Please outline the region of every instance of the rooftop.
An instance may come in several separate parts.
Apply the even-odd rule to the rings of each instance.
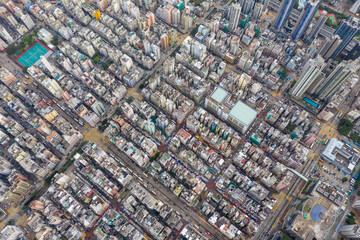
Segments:
[[[234,106],[229,113],[229,115],[233,116],[235,118],[246,126],[250,125],[252,121],[256,118],[257,112],[253,109],[244,103],[240,101],[238,101]]]
[[[213,92],[212,96],[211,94],[211,98],[212,98],[219,103],[221,103],[229,93],[223,89],[219,87]]]

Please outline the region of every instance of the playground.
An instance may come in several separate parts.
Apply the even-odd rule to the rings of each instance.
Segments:
[[[15,59],[22,67],[29,67],[35,64],[40,58],[40,57],[44,55],[50,51],[52,51],[51,49],[46,46],[46,45],[39,41],[37,41]]]

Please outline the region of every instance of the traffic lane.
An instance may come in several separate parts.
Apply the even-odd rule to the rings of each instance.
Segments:
[[[255,235],[253,239],[262,240],[265,234],[270,235],[274,229],[273,226],[277,219],[281,217],[281,216],[288,207],[291,202],[286,198],[284,198],[284,199],[278,208],[276,212],[274,212],[267,222],[264,222],[264,224],[260,231]],[[298,186],[301,181],[301,179],[297,178],[292,185],[287,191],[286,195],[292,197],[293,199],[295,198],[294,193],[298,188]]]
[[[127,164],[127,166],[133,170],[144,179],[145,179],[154,187],[155,187],[159,194],[155,195],[163,201],[168,203],[175,209],[180,212],[183,216],[190,217],[204,228],[204,233],[207,229],[216,239],[227,239],[222,233],[207,222],[201,217],[196,213],[188,210],[184,205],[184,204],[176,195],[159,183],[151,178],[147,177],[143,174],[143,169],[136,165],[132,163],[132,160],[128,156],[123,153],[112,143],[108,143],[107,146],[110,151],[111,151]]]
[[[57,112],[75,127],[75,129],[79,129],[79,131],[83,131],[84,129],[84,127],[79,124],[79,123],[75,121],[73,117],[71,117],[68,113],[69,110],[65,111],[60,108],[57,104],[54,104],[50,106],[55,109]],[[44,87],[39,83],[38,82],[36,87],[33,85],[29,85],[29,88],[38,94],[38,95],[42,97],[44,96],[48,98],[49,98],[52,102],[55,97]]]

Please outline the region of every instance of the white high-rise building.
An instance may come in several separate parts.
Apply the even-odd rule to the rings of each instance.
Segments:
[[[16,27],[20,24],[19,23],[14,17],[11,13],[7,13],[5,16],[6,20],[13,26]]]
[[[359,67],[359,61],[352,61],[346,62],[348,61],[344,61],[339,64],[336,67],[333,71],[320,85],[315,91],[315,94],[319,99],[326,100],[330,99],[341,86],[351,77],[353,73],[357,71]]]
[[[28,29],[32,29],[35,25],[34,21],[32,19],[29,14],[24,14],[26,15],[22,15],[21,18],[21,19]]]
[[[4,27],[0,25],[0,36],[4,38],[7,42],[8,43],[12,43],[14,40],[12,36],[10,35]]]
[[[311,31],[307,37],[308,40],[312,40],[316,38],[321,29],[326,22],[328,18],[327,13],[327,11],[323,10],[319,18],[316,22]]]
[[[263,10],[263,5],[261,3],[257,2],[254,7],[252,14],[251,19],[256,21],[257,20],[261,17]]]
[[[220,23],[218,20],[214,20],[212,24],[212,28],[211,31],[217,33],[219,29]]]
[[[153,53],[154,53],[155,56],[160,57],[161,53],[160,47],[154,44],[151,44],[151,48]]]
[[[352,207],[359,211],[360,209],[360,200],[356,200],[353,205]]]
[[[324,59],[319,56],[318,57],[317,59],[312,59],[307,62],[303,68],[303,70],[302,74],[300,78],[296,83],[291,91],[291,94],[299,98],[303,95],[306,91],[319,75],[325,65]]]
[[[181,17],[180,10],[176,8],[172,11],[172,19],[171,23],[175,25],[179,25],[181,20]]]
[[[230,8],[230,12],[229,29],[232,31],[236,29],[238,27],[240,19],[241,13],[241,8],[240,4],[232,4]]]
[[[352,6],[349,11],[354,14],[356,13],[360,6],[360,0],[357,0]]]
[[[191,44],[190,52],[192,56],[199,60],[201,60],[206,52],[206,46],[196,41],[193,41]]]
[[[345,225],[341,227],[340,233],[344,236],[348,238],[356,238],[356,239],[360,238],[360,226],[357,224],[353,224],[355,225]]]
[[[48,72],[52,72],[51,73],[55,71],[55,69],[52,65],[46,58],[45,56],[41,56],[40,58],[45,67],[50,71]]]
[[[151,53],[151,46],[149,42],[145,39],[143,42],[144,46],[145,54],[147,54],[147,55]]]

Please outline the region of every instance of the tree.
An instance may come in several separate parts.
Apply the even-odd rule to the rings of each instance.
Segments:
[[[100,58],[98,57],[96,57],[93,59],[95,63],[100,63]]]
[[[299,0],[296,0],[295,5],[294,3],[294,8],[297,9],[299,8]]]
[[[31,45],[34,41],[33,36],[30,34],[26,34],[23,38],[22,43],[19,44],[23,44],[25,46]]]
[[[15,45],[11,45],[6,48],[6,53],[10,54],[11,56],[13,54],[18,50],[16,46]]]
[[[24,67],[22,70],[23,73],[27,73],[28,67]]]
[[[351,133],[350,135],[350,139],[353,141],[358,143],[359,141],[359,135],[355,133]]]
[[[325,23],[327,26],[332,26],[333,24],[331,19],[329,18],[328,18]]]
[[[294,80],[290,85],[289,89],[290,89],[296,84],[296,80]]]
[[[56,34],[55,37],[54,35],[51,41],[51,44],[55,45],[55,46],[59,44],[58,37]]]
[[[198,25],[191,31],[190,35],[194,37],[198,31],[198,29],[200,25]]]
[[[354,185],[354,189],[358,189],[360,185],[360,181],[358,180],[357,180]]]
[[[104,62],[103,61],[102,66],[105,70],[108,69],[109,65],[108,63]]]
[[[355,214],[352,212],[351,212],[349,217],[347,217],[346,222],[348,224],[354,224],[355,222]]]
[[[346,177],[342,178],[342,182],[344,182],[344,183],[348,181],[348,179],[349,178]]]
[[[341,119],[339,123],[338,130],[339,133],[344,135],[348,135],[349,133],[353,128],[353,123],[349,120],[344,118],[342,119]]]

